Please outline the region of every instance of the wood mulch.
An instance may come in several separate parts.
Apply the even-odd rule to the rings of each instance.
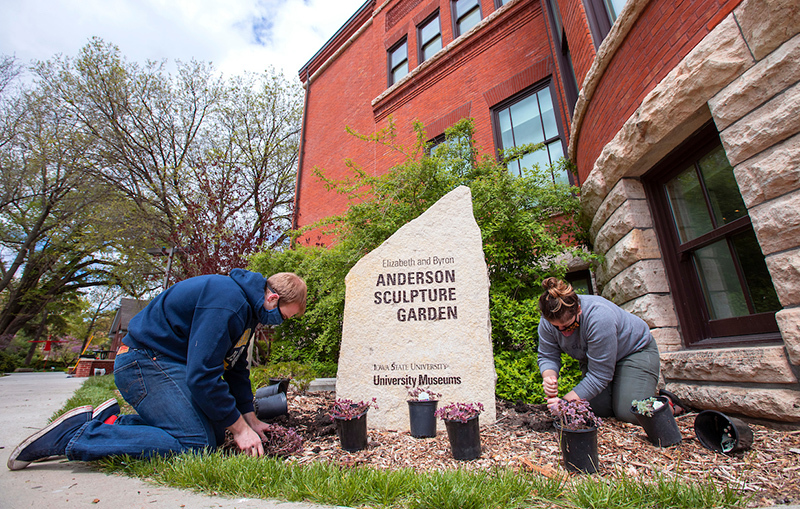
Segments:
[[[368,429],[368,448],[353,454],[342,450],[328,413],[334,401],[333,392],[295,393],[289,392],[289,414],[269,421],[293,430],[303,438],[303,450],[286,458],[300,464],[324,460],[346,466],[367,466],[384,469],[408,468],[421,471],[463,468],[476,470],[503,467],[536,472],[547,476],[580,475],[567,473],[560,463],[561,455],[551,419],[545,405],[514,404],[497,401],[497,423],[481,426],[482,456],[474,461],[457,461],[451,457],[447,433],[440,428],[435,438],[416,439],[405,431]],[[676,418],[684,440],[679,445],[666,448],[651,446],[642,427],[606,418],[598,436],[600,475],[607,476],[623,473],[634,478],[648,479],[657,474],[691,483],[700,480],[711,480],[739,488],[751,497],[748,506],[757,507],[800,502],[800,430],[781,430],[758,424],[749,424],[754,433],[754,443],[749,450],[727,455],[712,451],[702,446],[695,436],[693,427],[696,414],[691,412]]]

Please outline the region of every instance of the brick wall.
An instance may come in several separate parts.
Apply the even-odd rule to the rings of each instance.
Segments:
[[[327,190],[313,174],[315,167],[324,168],[327,176],[336,180],[348,176],[347,158],[370,174],[381,174],[405,157],[387,148],[360,140],[346,133],[346,126],[362,134],[370,134],[387,127],[391,117],[397,129],[397,144],[408,147],[415,141],[411,123],[417,119],[426,125],[428,138],[436,137],[465,114],[475,119],[477,146],[482,153],[495,154],[490,108],[516,91],[515,85],[507,85],[520,75],[526,80],[548,78],[554,67],[541,3],[536,0],[519,0],[489,19],[495,11],[493,0],[482,0],[481,7],[485,24],[469,37],[459,39],[445,52],[421,67],[418,62],[416,25],[438,6],[444,47],[454,42],[449,0],[404,0],[390,3],[375,15],[372,22],[342,54],[311,82],[306,112],[305,147],[298,190],[297,225],[303,226],[346,209],[346,199]],[[405,34],[407,38],[411,78],[387,91],[387,47]],[[326,237],[313,234],[304,239],[306,243],[326,242]],[[546,74],[525,72],[534,66],[548,70]],[[563,113],[565,109],[560,104],[556,107]],[[559,90],[561,81],[554,79]],[[568,125],[565,117],[561,125]]]
[[[580,88],[593,63],[596,54],[583,1],[579,0],[560,0],[558,3],[562,21],[566,32],[578,87]]]
[[[114,370],[114,360],[105,360],[81,358],[76,367],[74,373],[76,377],[85,377],[94,376],[95,369],[105,369],[105,374],[111,374]]]

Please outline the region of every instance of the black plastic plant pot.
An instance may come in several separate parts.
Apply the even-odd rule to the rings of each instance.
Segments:
[[[339,438],[342,449],[349,452],[354,452],[365,449],[367,445],[367,412],[365,412],[358,417],[351,419],[346,419],[334,418],[337,434]]]
[[[481,453],[481,447],[479,421],[479,415],[465,422],[450,420],[444,420],[451,448],[453,459],[469,461],[480,457]]]
[[[409,409],[410,427],[410,434],[416,438],[424,438],[435,437],[437,427],[436,418],[434,414],[437,408],[438,401],[433,400],[427,401],[407,401]]]
[[[278,385],[278,392],[287,393],[289,385],[291,378],[269,378],[270,385]]]
[[[278,393],[256,398],[254,404],[256,416],[261,420],[271,419],[288,413],[288,408],[286,395],[283,393]]]
[[[654,411],[651,416],[644,415],[637,412],[635,406],[631,406],[631,410],[638,422],[646,432],[648,439],[653,445],[660,447],[668,447],[680,443],[682,439],[681,433],[674,418],[668,398],[662,396],[655,398],[662,402],[663,406]]]
[[[753,442],[753,433],[750,427],[741,420],[713,410],[703,410],[695,417],[694,428],[695,434],[702,445],[711,450],[728,454],[749,449]]]
[[[587,429],[575,430],[563,429],[558,422],[554,422],[558,435],[564,466],[569,471],[585,473],[591,474],[597,472],[599,465],[597,437],[597,427]]]
[[[263,386],[257,389],[255,393],[255,398],[258,399],[274,395],[283,391],[279,391],[279,384],[270,384],[272,385]]]

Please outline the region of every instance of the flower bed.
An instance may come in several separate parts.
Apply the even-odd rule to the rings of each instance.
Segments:
[[[404,432],[368,429],[369,445],[365,450],[350,454],[340,448],[329,412],[335,399],[331,392],[298,394],[289,392],[289,414],[270,421],[294,429],[304,440],[302,451],[288,456],[287,460],[302,463],[326,461],[346,466],[369,466],[388,469],[411,468],[421,471],[462,468],[487,470],[506,467],[535,471],[545,475],[566,475],[566,471],[560,466],[561,454],[552,425],[552,418],[544,405],[516,405],[498,401],[496,424],[481,426],[483,453],[479,459],[466,462],[452,459],[447,433],[440,433],[434,438],[419,440]],[[685,482],[708,478],[735,485],[741,484],[746,493],[753,495],[750,506],[762,506],[800,502],[800,431],[784,431],[753,424],[754,444],[750,450],[738,455],[728,456],[705,449],[695,437],[693,427],[695,412],[676,418],[684,440],[680,445],[668,449],[654,448],[649,444],[642,427],[605,418],[598,440],[601,469],[598,475],[613,476],[615,467],[631,476],[649,480],[656,471],[668,476],[677,476]]]

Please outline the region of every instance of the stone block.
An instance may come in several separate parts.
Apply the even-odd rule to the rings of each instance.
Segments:
[[[691,407],[701,410],[716,410],[732,416],[741,415],[762,419],[795,423],[800,423],[800,391],[767,387],[761,388],[718,385],[713,386],[671,383],[668,379],[666,388],[674,393]]]
[[[800,12],[796,0],[744,0],[734,11],[742,33],[756,59],[760,60],[777,48],[784,42],[800,32]]]
[[[766,346],[768,347],[730,348],[707,350],[687,350],[664,353],[661,357],[663,371],[665,379],[710,382],[726,382],[768,384],[795,384],[799,381],[794,375],[782,346]]]
[[[800,84],[795,84],[736,122],[722,132],[720,136],[730,163],[734,166],[800,132]]]
[[[790,307],[800,305],[800,250],[796,249],[789,251],[767,256],[766,261],[775,289],[781,304],[785,307]]]
[[[335,391],[336,378],[316,378],[309,383],[308,392],[314,392]]]
[[[776,318],[790,362],[796,366],[800,366],[800,308],[783,309],[776,314]]]
[[[585,181],[581,183],[581,189],[580,198],[582,211],[589,217],[593,217],[608,192],[603,176],[602,171],[595,171],[593,170]]]
[[[598,230],[606,221],[613,212],[624,202],[630,200],[641,200],[645,199],[644,189],[639,180],[625,178],[620,180],[608,194],[597,211],[593,219],[590,229],[590,235],[596,236]]]
[[[669,287],[663,262],[659,259],[638,261],[624,270],[604,285],[603,296],[614,302],[627,302],[649,293],[669,293]]]
[[[652,228],[653,223],[649,208],[645,200],[633,200],[622,203],[602,226],[599,230],[594,243],[595,250],[601,253],[605,253],[615,244],[633,229],[636,228],[642,229],[647,228]]]
[[[795,135],[760,154],[736,166],[734,172],[741,194],[748,208],[754,207],[764,202],[800,189],[800,135]]]
[[[368,411],[368,426],[377,428],[409,430],[406,386],[430,386],[432,390],[442,394],[439,407],[451,402],[481,402],[485,408],[479,419],[482,425],[495,423],[495,387],[496,377],[492,352],[488,274],[482,247],[481,234],[473,215],[470,189],[462,185],[450,192],[416,219],[403,226],[380,246],[362,258],[347,275],[343,330],[336,384],[336,397],[358,401],[376,398],[379,407]]]
[[[749,214],[756,234],[763,253],[767,255],[800,247],[800,189],[791,193],[772,200],[750,209]]]
[[[617,303],[625,310],[643,319],[651,329],[666,327],[678,327],[678,321],[671,296],[667,295],[646,294],[646,295],[622,304]]]
[[[800,80],[800,61],[797,57],[800,52],[800,36],[796,36],[784,44],[766,58],[757,63],[710,100],[709,105],[717,127],[720,131],[726,128],[781,92]]]
[[[677,328],[669,327],[662,327],[660,328],[651,329],[651,333],[657,343],[660,354],[667,352],[679,351],[682,347],[682,339]]]
[[[661,259],[661,254],[654,228],[644,229],[634,228],[606,252],[604,262],[596,269],[596,277],[600,285],[604,285],[612,278],[628,267],[641,260],[654,259]]]

